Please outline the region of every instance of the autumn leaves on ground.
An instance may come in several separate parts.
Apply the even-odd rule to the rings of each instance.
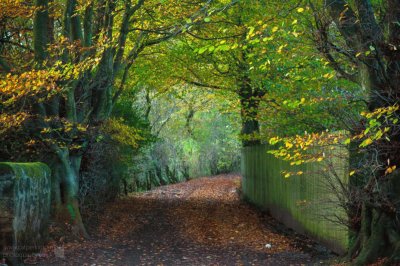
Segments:
[[[61,245],[65,254],[48,254],[47,258],[40,261],[40,265],[290,265],[319,264],[329,256],[323,249],[311,241],[286,229],[273,219],[240,200],[239,192],[240,177],[236,175],[222,175],[214,177],[205,177],[183,183],[161,187],[145,193],[139,193],[116,202],[107,207],[99,225],[92,234],[92,239],[84,241],[66,241]]]

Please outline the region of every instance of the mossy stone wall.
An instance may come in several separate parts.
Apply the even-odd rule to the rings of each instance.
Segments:
[[[344,253],[348,245],[348,230],[343,224],[339,224],[337,218],[345,220],[346,216],[344,210],[339,207],[339,203],[334,194],[335,190],[339,188],[339,184],[326,168],[326,162],[318,163],[310,163],[298,166],[291,166],[289,162],[278,159],[271,154],[266,152],[272,148],[268,145],[262,145],[243,148],[242,156],[242,172],[243,178],[242,187],[245,198],[256,205],[269,211],[274,217],[295,230],[308,235],[327,246],[334,251],[340,254]],[[331,155],[335,153],[339,156],[329,156],[338,177],[345,183],[348,176],[348,155],[346,150],[336,148],[332,151],[329,147],[326,153]],[[297,172],[302,171],[304,175],[295,175],[285,178],[281,171]]]
[[[42,163],[12,163],[4,162],[0,164],[0,250],[3,255],[22,254],[27,254],[38,250],[46,239],[50,212],[51,188],[51,173],[49,167]]]

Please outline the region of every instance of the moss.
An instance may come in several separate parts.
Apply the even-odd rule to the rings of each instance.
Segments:
[[[46,164],[38,162],[21,163],[7,162],[0,162],[0,173],[8,174],[12,174],[15,178],[19,178],[28,176],[31,178],[38,178],[49,177],[51,172],[49,167]]]
[[[68,204],[67,207],[69,213],[72,220],[72,221],[75,220],[76,216],[76,214],[72,205],[70,204]]]

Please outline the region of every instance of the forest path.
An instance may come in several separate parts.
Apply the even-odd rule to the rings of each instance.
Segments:
[[[103,215],[96,235],[90,240],[63,244],[64,256],[54,256],[46,261],[42,261],[41,265],[305,265],[322,265],[322,260],[330,256],[321,247],[304,237],[286,229],[276,221],[240,200],[238,190],[241,178],[237,175],[220,175],[213,177],[205,177],[178,184],[160,187],[148,192],[141,193],[119,200],[108,207]],[[271,249],[265,246],[270,243]]]

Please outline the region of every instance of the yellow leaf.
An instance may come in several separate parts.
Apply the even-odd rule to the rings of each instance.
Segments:
[[[279,140],[280,139],[276,137],[272,137],[271,139],[270,137],[269,143],[272,145],[276,144]]]
[[[385,172],[385,174],[389,174],[393,172],[396,168],[396,165],[395,165],[391,167],[388,167]]]
[[[285,146],[290,149],[291,148],[293,147],[293,144],[289,142],[285,142]]]
[[[368,138],[366,139],[358,146],[363,147],[364,147],[369,145],[373,143],[372,139]]]
[[[350,176],[354,175],[355,173],[354,169],[353,171],[350,172],[349,175]]]
[[[301,13],[304,12],[304,8],[301,7],[297,9],[297,12]]]
[[[276,26],[272,29],[272,32],[274,32],[278,31],[279,28]]]

